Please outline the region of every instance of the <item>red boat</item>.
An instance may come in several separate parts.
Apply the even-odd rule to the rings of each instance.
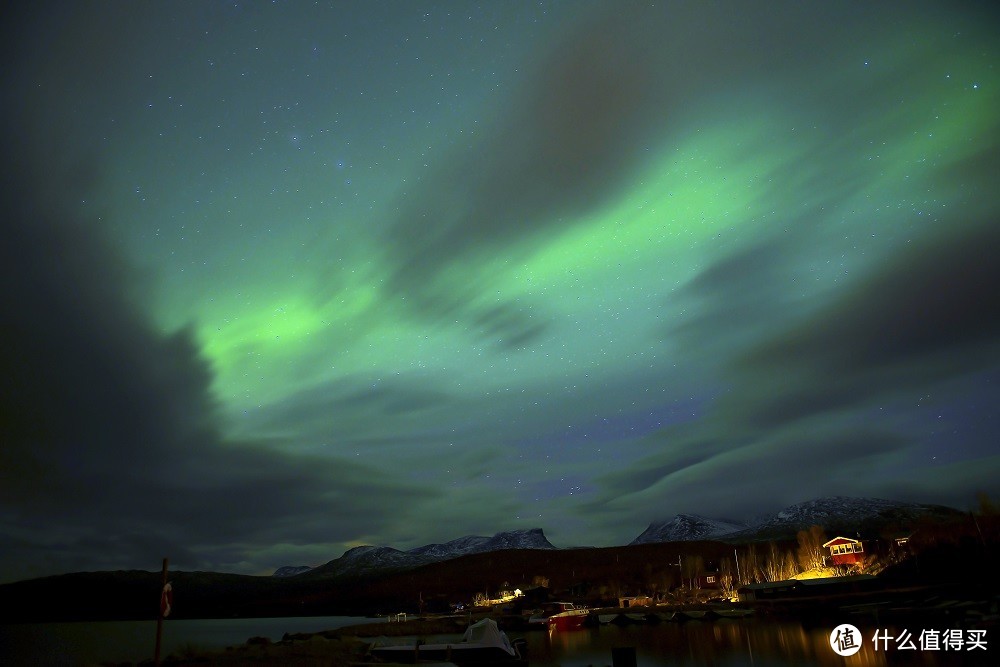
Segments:
[[[589,614],[589,610],[584,607],[580,607],[568,602],[550,602],[542,605],[541,610],[529,618],[529,624],[547,625],[549,629],[567,630],[581,627]]]

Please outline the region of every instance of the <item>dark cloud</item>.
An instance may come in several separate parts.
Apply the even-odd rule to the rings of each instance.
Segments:
[[[1000,268],[991,255],[1000,240],[996,224],[954,224],[947,230],[908,244],[867,275],[860,277],[836,300],[810,313],[773,321],[771,334],[751,337],[720,363],[722,382],[728,387],[708,410],[711,418],[667,428],[645,439],[653,453],[602,479],[606,490],[586,508],[597,515],[615,516],[671,498],[671,509],[646,510],[653,517],[679,511],[706,512],[713,505],[725,510],[716,490],[733,488],[753,507],[775,507],[821,495],[864,491],[875,482],[910,498],[921,499],[919,490],[934,487],[924,475],[918,482],[895,479],[891,469],[902,478],[924,454],[927,436],[913,417],[904,431],[893,422],[896,406],[914,404],[945,386],[944,396],[965,395],[972,401],[996,392],[982,374],[995,374],[1000,365],[1000,299],[994,286],[1000,283]],[[749,311],[743,308],[744,294],[773,281],[781,269],[784,244],[761,245],[727,257],[709,267],[686,288],[709,304],[704,317],[720,325],[730,303],[735,313],[728,325],[738,324]],[[978,437],[969,437],[960,456],[975,458],[988,453]],[[691,327],[711,337],[711,328],[701,321]],[[955,488],[937,498],[955,502]],[[774,318],[774,308],[765,308],[763,316]],[[775,321],[785,324],[774,331]]]
[[[992,251],[1000,241],[1000,231],[994,219],[970,228],[954,227],[909,246],[822,315],[782,340],[778,340],[751,356],[749,363],[766,364],[778,359],[787,359],[800,363],[819,348],[843,352],[832,357],[824,356],[826,363],[839,367],[846,363],[852,368],[890,367],[915,360],[933,361],[942,355],[980,358],[981,346],[994,347],[1000,328],[1000,294],[994,287],[1000,283],[1000,266]]]
[[[275,446],[301,451],[322,449],[326,445],[335,445],[338,451],[349,452],[368,449],[432,444],[440,439],[439,428],[426,425],[443,422],[452,414],[471,411],[467,398],[449,392],[432,377],[411,378],[404,375],[384,377],[350,375],[309,387],[262,406],[239,418],[239,430],[256,438],[266,437],[275,441]]]
[[[649,437],[657,452],[619,471],[608,473],[601,481],[603,492],[583,508],[599,524],[618,521],[623,517],[642,516],[651,521],[684,512],[746,520],[763,511],[774,510],[795,502],[826,495],[867,495],[867,471],[884,468],[884,459],[904,450],[910,444],[897,434],[855,425],[844,431],[818,421],[750,436],[749,432],[717,434],[717,439],[706,447],[704,430],[696,427],[668,435],[660,434]],[[694,451],[702,451],[700,456],[689,455]]]
[[[441,389],[437,389],[427,380],[418,384],[415,379],[351,376],[340,378],[336,381],[302,391],[275,405],[280,412],[283,404],[290,412],[285,412],[282,419],[291,420],[305,419],[318,414],[362,413],[375,419],[440,409],[451,405],[458,398]]]
[[[543,336],[546,330],[546,324],[538,320],[534,314],[510,302],[505,302],[476,314],[473,319],[473,324],[483,339],[496,344],[502,349],[514,350],[526,347]]]
[[[516,257],[526,258],[541,239],[577,222],[580,215],[603,203],[620,190],[648,156],[649,142],[657,143],[661,110],[653,92],[654,67],[650,57],[654,45],[646,39],[630,39],[630,24],[620,16],[604,14],[583,21],[571,34],[532,59],[529,74],[517,93],[504,100],[482,138],[439,165],[437,173],[399,201],[399,212],[390,223],[386,243],[392,268],[388,289],[406,294],[420,317],[438,320],[461,318],[502,349],[519,349],[530,346],[541,338],[549,326],[544,312],[525,313],[525,304],[503,301],[485,311],[469,303],[478,293],[472,286],[457,289],[453,280],[441,280],[453,267],[490,260],[501,250]]]
[[[810,65],[826,65],[841,36],[853,29],[852,40],[873,40],[887,18],[876,13],[847,22],[839,12],[824,20],[824,8],[788,5],[751,17],[731,6],[678,3],[654,9],[632,4],[585,11],[557,41],[531,54],[523,75],[480,125],[473,140],[436,165],[436,170],[400,198],[384,237],[390,268],[387,289],[406,295],[416,316],[442,321],[480,319],[487,315],[470,304],[480,292],[477,285],[456,286],[455,273],[463,267],[488,262],[503,251],[509,266],[530,255],[540,244],[582,221],[635,182],[635,176],[658,152],[695,134],[704,114],[718,113],[711,103],[720,89],[745,91],[757,86],[768,94],[793,95],[823,114],[832,126],[829,146],[849,143],[855,150],[861,139],[848,137],[844,114],[833,110],[858,103],[839,87],[817,82]],[[836,184],[827,173],[820,182],[802,181],[800,165],[788,165],[789,174],[774,179],[786,189],[791,181],[817,199],[829,201],[848,188],[864,184],[864,176],[849,170],[838,172]],[[549,326],[546,312],[535,312],[531,322],[519,321],[516,330],[499,338],[502,347],[530,347]],[[754,151],[748,146],[738,159],[752,160]],[[520,305],[503,302],[498,307],[514,312]],[[746,30],[748,20],[767,30]],[[830,155],[812,155],[819,161]]]
[[[508,247],[544,233],[549,228],[572,224],[572,217],[605,200],[625,182],[643,155],[641,148],[654,116],[650,95],[650,74],[644,45],[624,38],[628,25],[607,15],[604,21],[586,22],[584,26],[532,63],[533,80],[525,85],[522,92],[505,101],[493,126],[476,145],[442,164],[439,173],[416,193],[404,198],[388,239],[396,269],[392,281],[394,289],[419,291],[426,281],[453,262],[481,256],[486,258],[499,247]]]
[[[757,386],[768,387],[753,410],[760,425],[773,424],[853,403],[861,404],[885,391],[897,391],[900,386],[925,386],[986,367],[996,366],[1000,359],[997,337],[1000,332],[1000,295],[993,286],[1000,284],[1000,267],[990,251],[1000,240],[1000,232],[995,224],[959,226],[907,246],[830,306],[748,352],[738,363],[737,371],[759,381]]]
[[[791,309],[801,308],[786,286],[797,278],[798,271],[794,264],[803,235],[799,232],[755,241],[725,256],[707,267],[679,290],[676,298],[689,305],[690,314],[658,332],[667,340],[679,338],[688,354],[718,354],[719,349],[728,350],[734,345],[742,345],[768,332],[776,319],[783,319]]]
[[[668,450],[643,459],[635,466],[623,471],[610,472],[604,478],[604,482],[613,488],[631,493],[638,492],[649,488],[679,472],[709,462],[717,452],[714,447],[706,447],[704,443],[693,441],[670,442]],[[662,436],[651,439],[662,449],[666,441],[671,441]]]
[[[211,376],[187,330],[165,335],[156,332],[135,305],[142,294],[126,294],[126,286],[141,283],[101,238],[100,222],[48,206],[34,187],[31,173],[4,173],[3,201],[4,243],[0,245],[0,278],[7,287],[0,295],[5,324],[0,330],[0,410],[5,416],[0,425],[0,528],[8,535],[22,535],[16,547],[22,565],[31,553],[50,554],[37,562],[59,560],[58,552],[73,553],[74,568],[122,566],[154,562],[168,552],[179,566],[211,566],[204,555],[227,544],[260,546],[280,542],[350,540],[367,533],[398,512],[399,499],[432,498],[431,494],[366,467],[334,459],[282,454],[255,442],[229,442],[218,432],[216,408],[209,388]],[[396,412],[421,408],[430,394],[409,396],[374,397]]]

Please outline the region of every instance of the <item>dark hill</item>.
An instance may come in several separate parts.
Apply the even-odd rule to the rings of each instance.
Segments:
[[[416,610],[421,593],[425,600],[431,595],[453,602],[469,600],[477,593],[493,594],[505,587],[527,589],[540,580],[547,580],[547,587],[556,594],[565,593],[594,602],[598,599],[615,599],[620,595],[645,593],[653,586],[665,591],[670,586],[679,583],[678,557],[700,556],[705,563],[712,563],[732,553],[732,545],[709,541],[686,541],[603,548],[568,549],[553,551],[521,550],[475,554],[445,562],[430,564],[408,572],[398,573],[367,584],[363,593],[367,603],[393,610],[392,605],[402,605],[397,611]]]
[[[401,572],[375,573],[350,578],[324,579],[259,577],[199,572],[172,572],[169,577],[173,584],[174,618],[249,617],[305,615],[358,615],[419,610],[420,601],[467,602],[477,593],[495,594],[505,583],[512,587],[529,588],[536,580],[545,580],[552,592],[588,598],[609,597],[648,590],[650,584],[665,587],[678,582],[677,556],[701,556],[707,563],[731,552],[731,546],[716,542],[680,542],[591,549],[555,550],[524,549],[473,554]],[[67,574],[0,586],[0,622],[153,619],[158,611],[160,574],[156,572],[121,571]]]

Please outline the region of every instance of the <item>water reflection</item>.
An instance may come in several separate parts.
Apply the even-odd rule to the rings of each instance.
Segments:
[[[612,648],[635,647],[638,667],[764,666],[845,667],[875,667],[902,665],[942,667],[995,664],[987,658],[995,651],[992,634],[986,634],[987,650],[954,652],[906,651],[894,647],[876,652],[872,640],[876,628],[896,636],[905,628],[918,638],[922,627],[870,626],[856,623],[863,633],[862,649],[852,657],[840,657],[830,647],[829,638],[836,623],[813,624],[756,617],[745,619],[718,619],[711,621],[664,622],[657,625],[606,626],[572,631],[509,633],[528,639],[530,667],[604,667],[612,664]],[[150,658],[155,622],[123,622],[111,623],[36,624],[0,626],[0,665],[73,665]],[[186,645],[220,648],[258,635],[279,639],[285,631],[308,632],[362,622],[371,619],[313,618],[289,618],[281,619],[236,619],[172,621],[165,636],[168,653]],[[459,641],[461,634],[422,638],[426,641]],[[396,643],[412,643],[416,638],[393,638]]]
[[[843,657],[834,652],[830,645],[830,634],[835,625],[809,627],[797,622],[754,618],[738,620],[696,621],[619,627],[613,625],[577,630],[527,633],[531,666],[559,665],[563,667],[603,667],[611,664],[612,647],[635,647],[638,667],[719,665],[723,667],[749,665],[756,667],[791,665],[813,667],[880,667],[888,665],[918,665],[929,667],[987,664],[988,651],[958,652],[906,651],[890,646],[888,650],[876,650],[871,638],[877,628],[862,626],[861,650],[852,656]],[[885,627],[896,635],[901,628]],[[908,628],[915,636],[920,628]]]
[[[38,667],[73,667],[106,663],[135,662],[151,659],[154,649],[156,621],[118,621],[27,624],[0,624],[0,667]],[[213,619],[172,620],[165,624],[163,638],[163,655],[187,649],[220,650],[226,646],[244,643],[249,637],[264,636],[279,641],[285,632],[312,632],[371,622],[367,617],[292,617],[286,618]]]

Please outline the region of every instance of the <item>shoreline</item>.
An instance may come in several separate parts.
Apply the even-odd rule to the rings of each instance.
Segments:
[[[367,653],[372,640],[389,637],[425,637],[435,635],[461,635],[469,624],[487,616],[495,618],[508,633],[530,631],[525,621],[518,616],[493,614],[483,610],[474,613],[413,618],[403,621],[393,621],[388,618],[318,632],[286,632],[278,642],[262,637],[251,637],[243,643],[217,650],[193,650],[167,656],[160,664],[181,667],[200,665],[272,665],[349,667],[370,662]],[[717,613],[721,610],[752,610],[756,623],[780,622],[794,611],[796,616],[805,615],[813,626],[819,618],[841,618],[847,612],[859,621],[887,622],[912,620],[914,615],[964,627],[995,627],[997,620],[993,605],[999,600],[988,594],[973,607],[964,607],[961,617],[939,607],[931,608],[926,605],[933,600],[939,604],[942,598],[919,596],[906,600],[911,605],[899,605],[903,601],[896,590],[897,596],[848,596],[854,599],[810,599],[771,601],[763,604],[695,605],[687,604],[639,606],[627,608],[610,607],[591,610],[592,617],[617,615],[624,624],[630,616],[634,622],[652,625],[662,623],[693,622],[697,624],[733,621]],[[679,618],[686,611],[717,612],[687,619]],[[152,665],[152,661],[137,663],[143,666]],[[637,620],[641,615],[646,621]]]
[[[1000,600],[989,591],[982,591],[973,604],[964,596],[953,590],[911,588],[862,594],[778,599],[751,603],[711,604],[682,604],[597,608],[589,610],[594,624],[599,616],[616,616],[620,621],[650,624],[684,622],[685,611],[707,613],[703,622],[728,621],[720,611],[744,610],[760,619],[780,619],[787,616],[805,617],[814,622],[827,618],[843,618],[845,613],[859,620],[865,619],[886,622],[911,620],[915,616],[961,627],[994,626],[997,622],[996,605]],[[496,614],[482,610],[464,614],[412,618],[404,621],[381,620],[310,633],[286,633],[279,642],[261,637],[250,638],[243,644],[215,652],[202,652],[188,656],[168,656],[163,665],[331,665],[341,667],[364,662],[371,639],[387,637],[446,635],[461,635],[471,623],[491,616],[508,632],[533,631],[521,616]],[[933,593],[952,593],[956,601],[965,599],[959,615],[956,608],[941,604],[944,598]],[[696,623],[702,622],[702,616],[692,616]]]
[[[470,614],[459,616],[423,617],[401,621],[385,620],[314,632],[286,632],[278,642],[265,637],[250,637],[244,643],[210,651],[197,650],[181,655],[168,655],[160,663],[165,666],[184,667],[198,665],[279,665],[307,666],[318,665],[340,667],[363,662],[372,639],[384,637],[419,636],[464,633],[470,622]],[[489,613],[471,614],[471,620],[479,620]],[[153,664],[148,661],[139,664],[143,666]],[[108,663],[103,667],[109,667],[115,663]]]

